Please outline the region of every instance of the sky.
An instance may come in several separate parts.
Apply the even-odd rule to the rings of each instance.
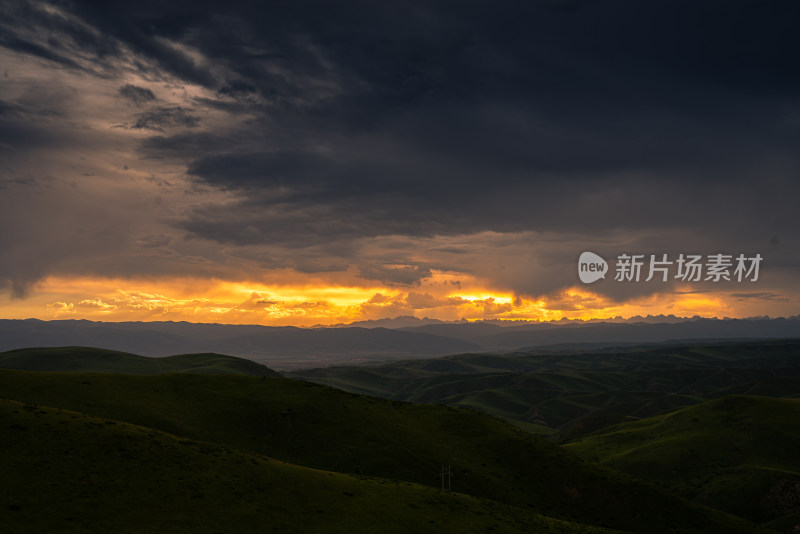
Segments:
[[[154,320],[310,326],[407,315],[445,320],[552,320],[664,314],[711,317],[793,316],[800,313],[800,68],[799,3],[790,1],[395,1],[57,2],[11,0],[0,3],[0,318]],[[579,278],[579,256],[589,250],[609,263],[605,277],[588,284]],[[621,255],[643,256],[642,279],[617,278]],[[698,280],[679,276],[680,256],[699,255],[703,270]],[[729,279],[706,278],[720,253]],[[669,261],[668,272],[647,279],[653,259]],[[754,271],[736,277],[739,256]]]

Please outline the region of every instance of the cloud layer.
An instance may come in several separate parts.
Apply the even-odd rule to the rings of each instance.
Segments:
[[[799,164],[796,148],[800,139],[799,75],[793,65],[800,43],[792,23],[800,13],[795,3],[657,1],[644,3],[550,0],[501,6],[490,2],[233,2],[204,4],[195,2],[6,2],[0,10],[0,50],[6,66],[0,87],[0,181],[3,231],[0,283],[13,297],[27,296],[34,284],[50,275],[116,277],[193,276],[233,280],[262,280],[280,272],[320,277],[334,284],[403,288],[408,296],[442,272],[512,296],[557,298],[577,282],[574,262],[585,249],[613,259],[620,253],[761,253],[766,259],[758,288],[724,288],[764,302],[776,294],[797,303],[800,265]],[[686,289],[675,284],[623,284],[604,281],[590,288],[613,304]],[[695,291],[718,291],[712,284],[697,284]]]

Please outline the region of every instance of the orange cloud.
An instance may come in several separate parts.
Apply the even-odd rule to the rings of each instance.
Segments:
[[[0,315],[9,318],[63,319],[68,318],[114,321],[144,321],[163,320],[241,324],[288,325],[302,326],[325,325],[408,315],[446,320],[511,320],[548,321],[566,318],[583,320],[642,315],[672,314],[677,316],[742,317],[756,315],[760,293],[744,299],[740,294],[694,293],[685,288],[681,291],[640,297],[621,303],[579,287],[574,287],[549,295],[530,297],[491,290],[476,279],[462,276],[453,284],[452,275],[433,273],[431,279],[417,291],[402,291],[393,287],[361,287],[349,285],[296,284],[284,285],[185,278],[150,280],[51,277],[40,282],[29,299],[0,302]]]

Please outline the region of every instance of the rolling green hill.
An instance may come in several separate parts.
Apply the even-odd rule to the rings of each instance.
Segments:
[[[9,369],[58,372],[90,372],[140,374],[181,373],[224,374],[241,374],[257,376],[280,376],[278,373],[261,364],[246,359],[210,353],[178,355],[158,358],[145,357],[116,351],[86,347],[56,347],[54,348],[35,348],[19,349],[0,353],[0,368]]]
[[[466,354],[431,360],[412,360],[372,366],[331,367],[289,372],[289,376],[334,386],[348,391],[412,402],[443,404],[473,408],[507,419],[527,423],[526,427],[562,440],[570,439],[612,424],[648,417],[733,393],[749,393],[774,396],[800,396],[800,341],[791,339],[741,342],[687,343],[654,347],[631,347],[584,351],[550,352],[539,350],[506,354]]]
[[[612,531],[550,519],[525,510],[455,493],[445,493],[422,485],[321,471],[272,460],[256,454],[176,437],[156,430],[58,409],[4,400],[0,402],[0,428],[4,429],[0,447],[0,520],[4,534],[43,532],[191,533],[412,532],[599,533]]]
[[[487,415],[453,407],[400,403],[351,394],[312,384],[279,378],[177,374],[142,376],[115,374],[44,373],[0,370],[0,397],[27,403],[77,411],[107,420],[122,421],[186,438],[322,470],[398,480],[437,487],[442,463],[454,466],[453,490],[555,518],[634,532],[757,533],[756,526],[718,512],[690,504],[583,459],[557,446]]]
[[[745,396],[730,396],[655,417],[610,427],[569,444],[565,447],[591,460],[643,479],[656,482],[663,487],[687,498],[760,522],[774,521],[782,526],[800,525],[800,430],[800,400],[779,399]]]

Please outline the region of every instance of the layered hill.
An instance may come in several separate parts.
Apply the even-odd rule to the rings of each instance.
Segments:
[[[583,437],[567,445],[567,449],[584,457],[641,479],[652,481],[679,495],[760,522],[767,522],[781,530],[797,530],[800,526],[800,425],[800,399],[779,399],[749,396],[729,396],[659,416],[613,426]]]
[[[451,532],[612,533],[608,530],[550,519],[525,510],[461,494],[442,492],[424,485],[322,471],[276,461],[254,453],[177,437],[157,430],[65,410],[0,399],[0,423],[4,438],[0,443],[0,517],[4,534],[41,532],[62,533],[108,532],[127,533],[156,532],[185,533],[255,532],[276,533],[337,532]]]
[[[316,385],[281,378],[188,374],[135,375],[31,372],[0,370],[0,396],[29,405],[34,412],[40,405],[100,417],[104,429],[123,422],[199,442],[326,471],[389,479],[439,488],[442,464],[453,466],[453,475],[452,490],[521,510],[524,524],[531,513],[563,520],[634,532],[759,532],[753,524],[689,503],[603,467],[599,467],[551,443],[481,413],[449,407],[401,403],[356,395]],[[312,482],[287,482],[280,485],[292,491],[295,509],[313,515],[318,508],[315,500],[301,490]],[[35,449],[27,460],[46,471],[54,460],[69,462],[62,454],[48,455],[46,450]],[[33,481],[6,506],[29,507],[40,487]],[[52,440],[64,434],[67,423],[55,419],[40,430],[52,432]],[[196,462],[201,466],[206,456],[181,461],[185,480]],[[98,468],[86,482],[111,485],[103,476],[105,468]],[[246,481],[239,493],[262,487],[264,482]],[[416,502],[411,496],[384,495],[400,502]],[[219,474],[216,467],[202,479],[213,482]],[[6,458],[12,467],[25,448]],[[258,469],[255,463],[240,455],[239,463]],[[99,421],[92,420],[80,428],[98,427]],[[235,493],[237,484],[221,484]],[[356,496],[359,488],[341,489]],[[22,427],[30,427],[30,422],[11,422]],[[147,482],[144,488],[156,488],[157,482]],[[269,498],[258,502],[270,509]],[[132,446],[122,450],[140,450],[140,445]],[[505,528],[518,528],[512,520]],[[203,493],[203,484],[197,483],[197,491]],[[246,479],[241,471],[231,471]]]
[[[405,401],[469,407],[526,424],[526,428],[557,433],[564,440],[633,418],[648,417],[733,393],[785,396],[800,394],[800,339],[782,340],[675,344],[656,347],[649,346],[563,351],[535,350],[505,354],[466,354],[437,359],[403,361],[371,366],[336,366],[289,372],[291,376],[334,386],[349,391]]]

